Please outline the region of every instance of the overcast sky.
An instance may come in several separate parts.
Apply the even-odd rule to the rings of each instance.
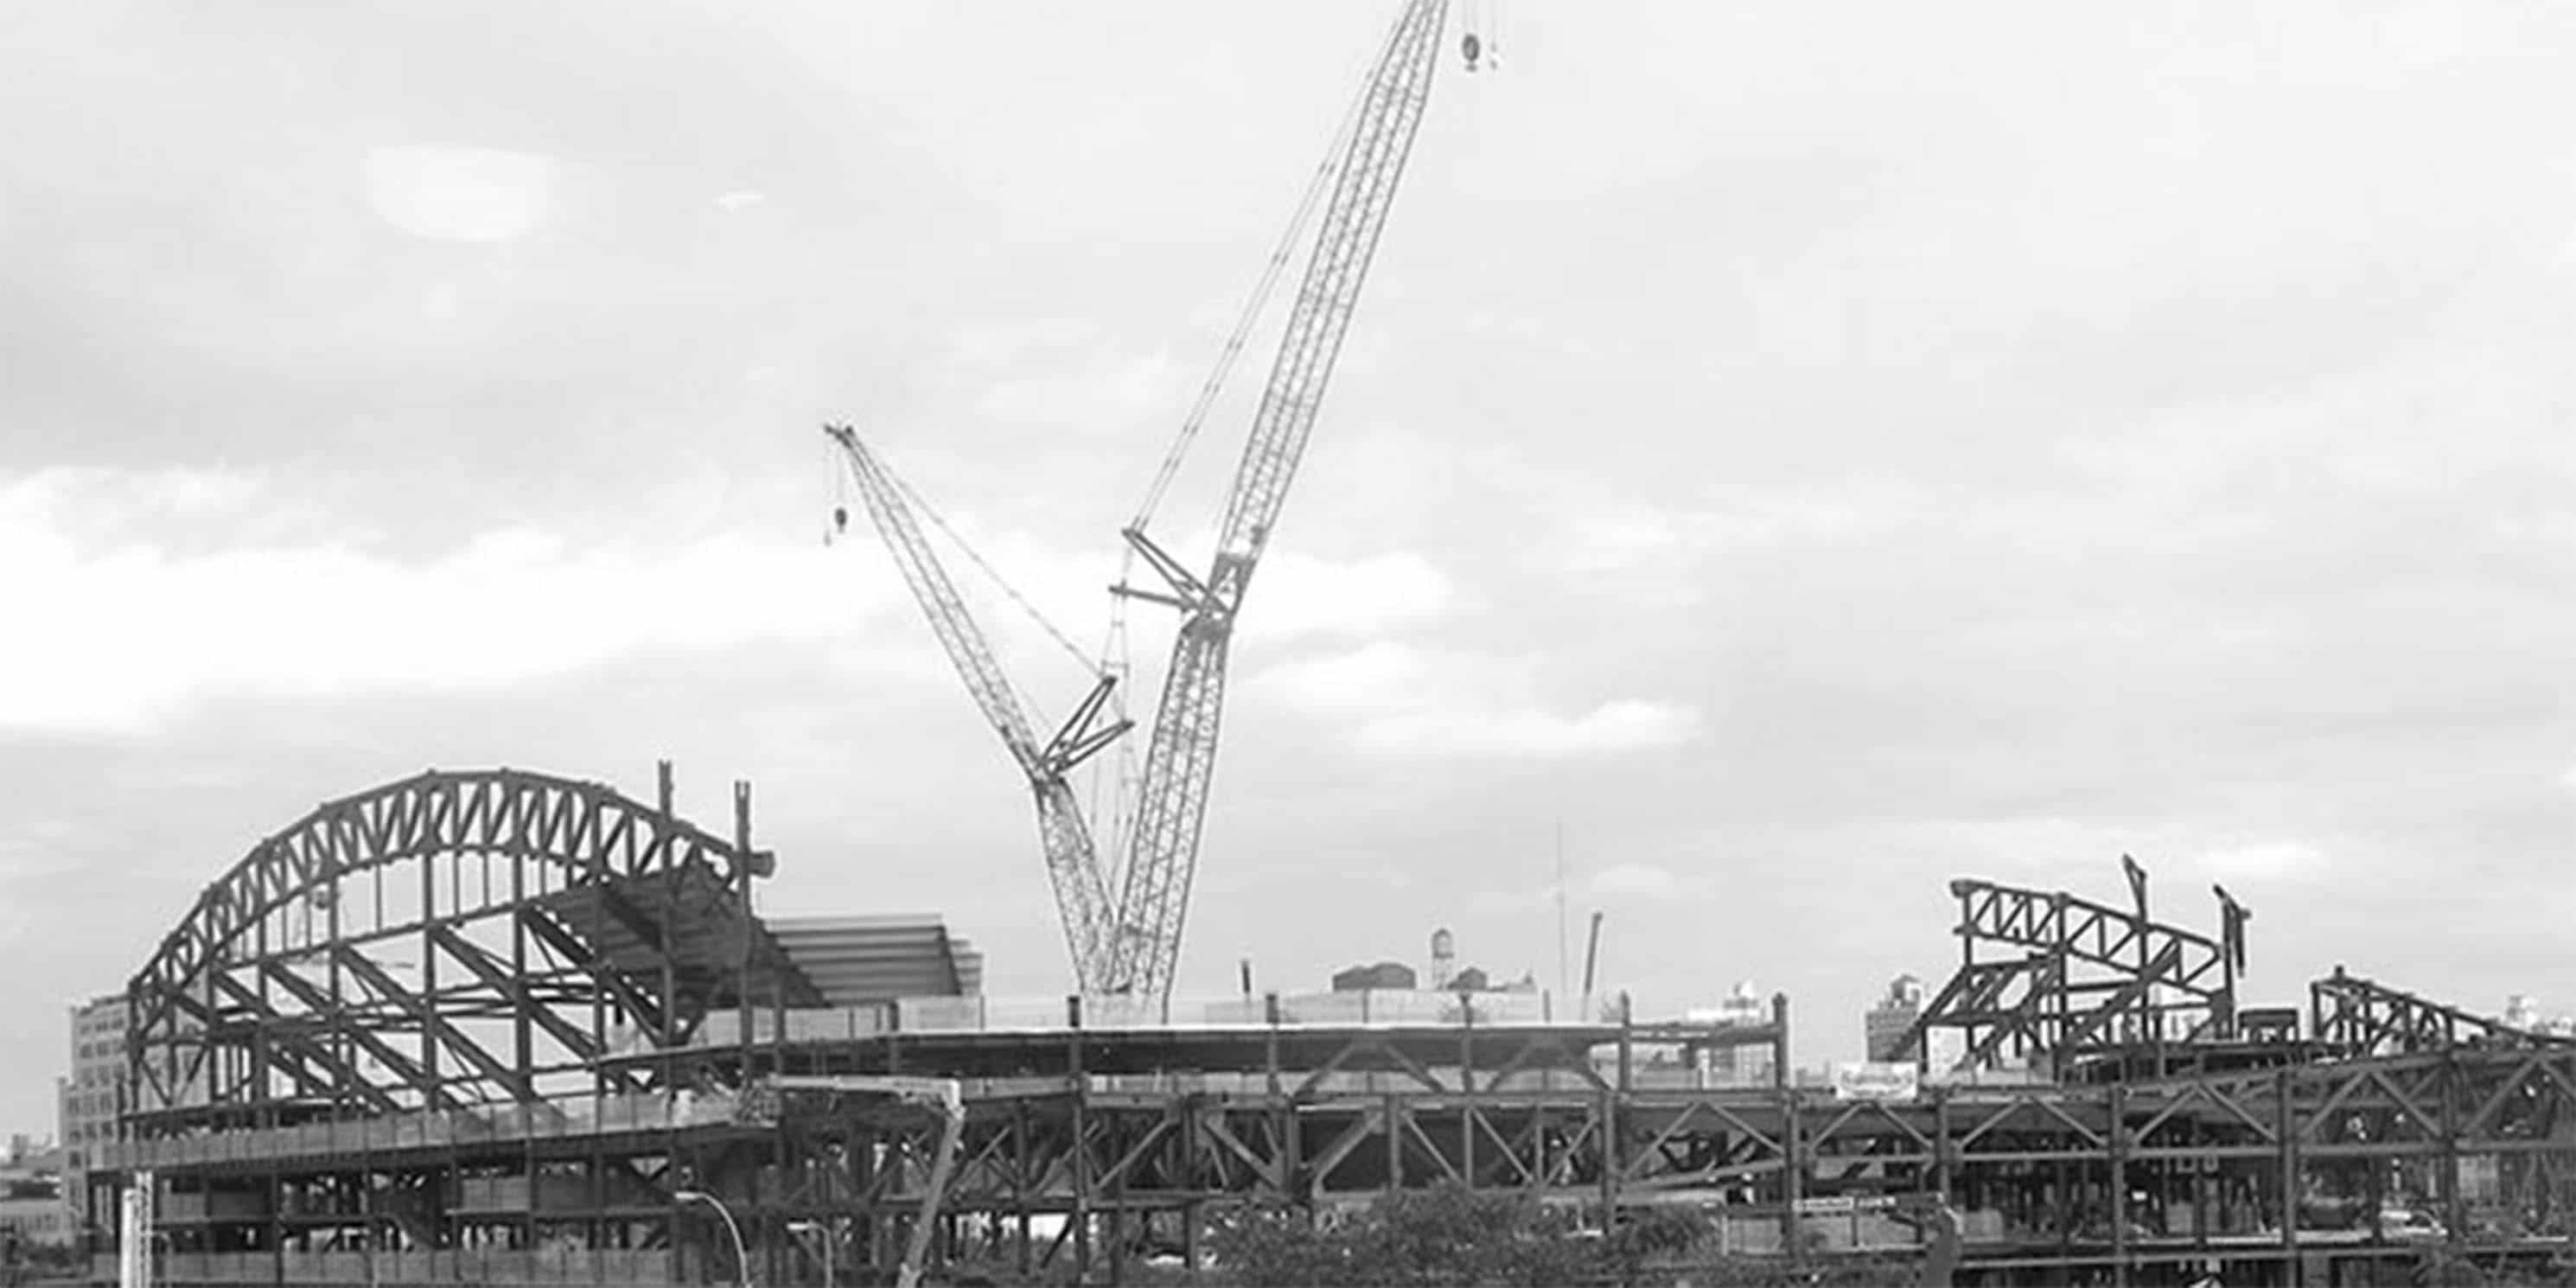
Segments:
[[[1606,911],[1603,975],[1661,1013],[1712,1000],[1741,978],[1793,994],[1804,1063],[1858,1055],[1861,1008],[1894,972],[1945,973],[1954,874],[2119,896],[2122,850],[2153,868],[2163,904],[2212,929],[2211,879],[2253,905],[2251,1001],[2289,1004],[2334,963],[2490,1012],[2512,991],[2576,1010],[2576,735],[2568,702],[2576,636],[2576,23],[2563,6],[2354,0],[2131,4],[1506,3],[1496,75],[1444,64],[1388,236],[1267,568],[1246,611],[1181,990],[1312,986],[1356,960],[1419,960],[1434,925],[1491,972],[1556,976],[1552,829],[1565,825],[1574,915]],[[314,804],[426,768],[533,767],[650,793],[655,759],[677,759],[683,809],[721,820],[729,779],[754,779],[779,912],[938,910],[987,948],[994,994],[1059,993],[1067,978],[1024,791],[871,540],[819,541],[836,491],[817,423],[848,418],[1069,631],[1098,635],[1116,543],[1394,8],[1389,4],[270,4],[93,0],[0,18],[0,498],[0,1032],[0,1127],[50,1130],[66,1003],[120,985],[208,881]],[[1156,526],[1196,560],[1241,439],[1266,337]],[[1060,712],[1084,676],[1024,620],[990,617],[1025,688]],[[1133,631],[1150,692],[1170,622],[1139,611]]]

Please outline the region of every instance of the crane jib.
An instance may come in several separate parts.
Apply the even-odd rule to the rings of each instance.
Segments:
[[[1363,100],[1338,165],[1320,229],[1226,503],[1212,572],[1192,587],[1165,569],[1186,612],[1173,647],[1138,793],[1136,815],[1116,904],[1118,961],[1110,972],[1150,999],[1167,999],[1177,964],[1218,743],[1232,623],[1240,598],[1274,530],[1349,326],[1421,119],[1437,59],[1448,0],[1408,0],[1363,91]]]
[[[1169,595],[1121,587],[1125,594],[1168,604],[1183,613],[1154,721],[1115,899],[1066,774],[1128,729],[1125,719],[1105,719],[1113,680],[1104,673],[1071,717],[1044,744],[913,513],[906,489],[846,426],[825,427],[842,450],[874,524],[973,700],[1019,764],[1033,792],[1049,872],[1080,991],[1167,999],[1177,964],[1221,729],[1232,623],[1306,448],[1427,101],[1449,0],[1406,0],[1318,184],[1300,205],[1300,219],[1322,195],[1321,222],[1224,509],[1214,563],[1202,579],[1143,536],[1143,516],[1122,535],[1173,590]],[[1167,459],[1154,493],[1167,483],[1175,461]]]
[[[1126,730],[1126,722],[1100,723],[1113,681],[1103,676],[1061,729],[1043,747],[990,645],[927,539],[898,480],[848,426],[826,426],[826,432],[841,449],[870,516],[950,660],[978,706],[1019,765],[1035,795],[1041,838],[1078,985],[1086,993],[1124,987],[1115,974],[1115,918],[1097,849],[1064,774]]]

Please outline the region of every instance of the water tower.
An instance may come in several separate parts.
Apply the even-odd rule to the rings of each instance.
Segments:
[[[1433,991],[1445,990],[1455,976],[1454,935],[1446,928],[1435,929],[1431,939],[1431,967],[1427,987]]]

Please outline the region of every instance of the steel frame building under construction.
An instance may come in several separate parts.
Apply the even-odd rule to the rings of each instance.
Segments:
[[[1763,1026],[1640,1024],[1616,1004],[1557,1014],[1502,995],[1277,998],[1141,1016],[1080,998],[1016,1017],[975,996],[973,953],[938,933],[882,958],[911,963],[868,997],[856,985],[864,943],[753,914],[752,883],[775,863],[752,845],[747,789],[724,836],[655,805],[591,784],[503,771],[425,774],[328,804],[258,846],[205,892],[130,983],[130,1060],[140,1103],[87,1175],[91,1211],[115,1215],[92,1264],[111,1278],[119,1239],[165,1283],[515,1284],[864,1281],[981,1261],[1107,1280],[1137,1254],[1199,1259],[1209,1222],[1247,1203],[1333,1208],[1444,1180],[1617,1211],[1694,1206],[1728,1253],[1800,1259],[1912,1253],[1917,1236],[1876,1210],[1937,1193],[1963,1218],[1967,1281],[2170,1283],[2216,1268],[2228,1283],[2373,1283],[2436,1241],[2473,1260],[2535,1264],[2566,1256],[2576,1198],[2576,1043],[2522,1031],[2340,972],[2313,985],[2305,1013],[2239,1006],[2245,912],[2225,898],[2216,937],[2151,919],[2136,868],[2133,908],[1978,882],[1955,883],[1963,962],[1914,1031],[1958,1030],[1971,1070],[1857,1098],[1814,1086],[1711,1087],[1693,1050],[1759,1042],[1788,1070],[1786,1001]]]

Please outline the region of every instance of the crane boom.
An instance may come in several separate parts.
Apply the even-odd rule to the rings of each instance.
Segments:
[[[1100,722],[1115,679],[1104,675],[1051,739],[1040,743],[1016,692],[1005,678],[996,656],[932,548],[891,473],[849,426],[829,425],[824,431],[842,450],[872,520],[973,699],[1019,765],[1035,795],[1045,856],[1078,985],[1085,993],[1122,991],[1126,981],[1116,977],[1118,926],[1092,838],[1067,775],[1076,765],[1123,734],[1129,721]]]
[[[1427,100],[1448,0],[1407,0],[1367,83],[1351,136],[1338,158],[1329,203],[1228,497],[1210,573],[1199,579],[1133,526],[1121,534],[1169,584],[1171,594],[1148,596],[1179,608],[1184,616],[1176,637],[1144,769],[1120,892],[1119,976],[1150,998],[1168,996],[1177,963],[1220,732],[1232,624],[1297,469],[1359,297]]]

